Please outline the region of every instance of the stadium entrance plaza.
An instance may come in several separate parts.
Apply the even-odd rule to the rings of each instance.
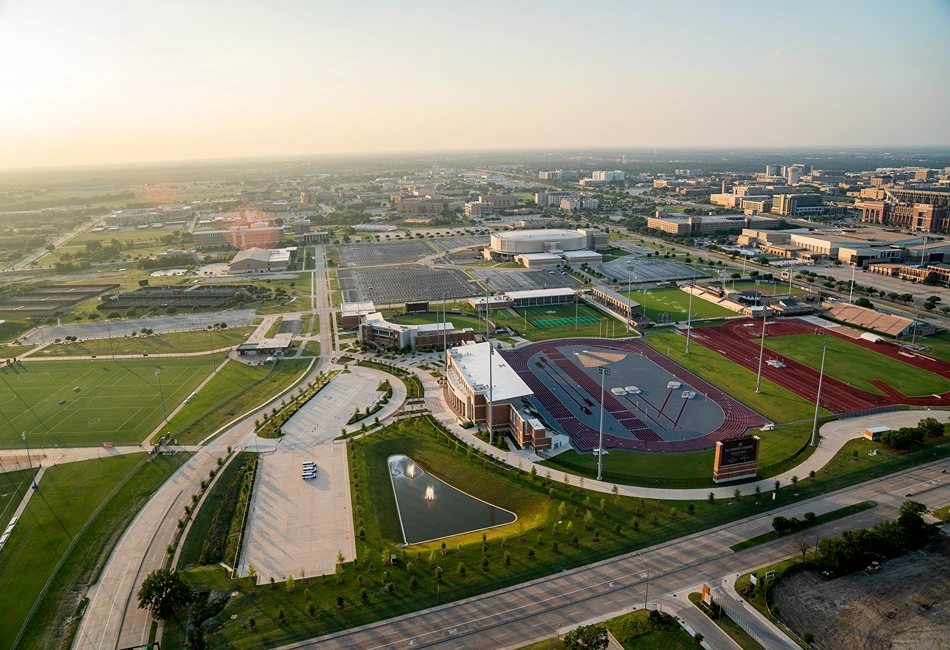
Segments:
[[[389,378],[394,392],[389,403],[376,414],[381,420],[396,410],[405,400],[405,387],[401,382],[375,370],[354,366],[351,371],[337,376],[282,427],[285,435],[277,441],[273,451],[262,450],[259,474],[256,483],[239,572],[246,577],[249,564],[254,567],[262,583],[284,580],[289,574],[299,579],[301,569],[306,576],[325,575],[333,572],[340,551],[348,561],[354,560],[356,551],[345,444],[332,439],[337,438],[356,408],[364,409],[373,405],[380,397],[377,387],[380,381]],[[309,481],[301,478],[302,461],[314,461],[317,466],[317,478]]]

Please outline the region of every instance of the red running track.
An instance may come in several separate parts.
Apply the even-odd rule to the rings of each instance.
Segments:
[[[834,413],[845,413],[871,408],[903,404],[918,406],[944,406],[950,404],[950,392],[937,396],[907,397],[878,379],[871,383],[887,393],[883,395],[859,389],[826,374],[823,380],[821,406]],[[731,322],[718,326],[693,330],[692,336],[695,341],[728,359],[754,372],[758,371],[762,325],[761,321],[744,320]],[[773,320],[766,327],[766,338],[804,334],[830,335],[950,379],[950,364],[919,354],[907,353],[897,346],[889,343],[875,343],[850,337],[831,328],[823,328],[799,319]],[[820,372],[772,350],[766,350],[765,358],[781,360],[787,367],[777,369],[763,362],[762,377],[811,402],[816,400]]]
[[[604,434],[604,448],[657,452],[682,452],[704,450],[714,447],[717,441],[741,435],[750,428],[763,426],[768,420],[664,356],[638,341],[619,342],[602,339],[571,339],[534,344],[514,351],[501,353],[505,359],[526,383],[546,410],[569,436],[580,451],[592,451],[598,447],[598,431],[578,420],[570,410],[562,404],[538,374],[529,367],[528,360],[536,354],[542,353],[577,383],[597,403],[600,392],[599,384],[558,351],[559,347],[574,345],[589,345],[643,356],[700,392],[720,406],[725,414],[725,420],[717,429],[701,437],[678,441],[665,441],[638,418],[630,409],[610,393],[605,394],[604,408],[614,415],[636,439],[625,438]]]

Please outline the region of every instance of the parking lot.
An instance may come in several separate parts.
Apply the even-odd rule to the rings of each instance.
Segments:
[[[342,266],[358,267],[385,264],[395,264],[404,263],[433,253],[434,249],[424,240],[401,243],[375,243],[342,245],[338,248]]]
[[[580,287],[581,283],[571,275],[558,272],[551,273],[539,270],[534,271],[482,269],[473,269],[473,273],[478,277],[486,281],[490,290],[501,292],[508,291],[529,290],[549,288],[573,288]]]
[[[430,243],[439,250],[452,250],[458,248],[479,246],[483,247],[489,244],[490,236],[462,236],[428,240]]]
[[[359,269],[342,269],[338,272],[340,287],[345,302],[372,301],[377,305],[402,303],[415,300],[432,300],[441,299],[444,295],[448,298],[462,298],[479,294],[482,290],[470,277],[461,270],[449,268],[434,269],[420,266],[390,266]]]
[[[324,575],[333,572],[338,552],[342,551],[347,561],[353,560],[356,553],[345,445],[340,441],[334,441],[355,409],[370,407],[378,398],[377,386],[384,373],[355,366],[350,373],[340,375],[292,417],[282,428],[285,433],[274,452],[262,454],[258,477],[249,518],[240,573],[246,576],[249,563],[257,570],[260,582],[268,582],[272,576],[279,582],[291,574],[297,579],[302,569],[306,576]],[[314,461],[317,466],[317,477],[308,481],[300,478],[303,461]],[[401,403],[406,395],[402,384],[394,387],[393,404]]]
[[[629,255],[600,265],[600,270],[609,277],[618,282],[625,282],[630,278],[633,283],[653,283],[692,279],[705,279],[709,275],[704,271],[694,266],[671,261],[659,260],[631,259]]]
[[[67,336],[75,336],[80,340],[98,339],[127,336],[144,328],[152,329],[156,334],[172,332],[200,330],[216,322],[225,322],[230,327],[245,326],[250,325],[256,315],[253,309],[243,309],[191,314],[185,314],[90,323],[74,323],[66,325],[44,326],[31,331],[19,339],[24,344],[34,344],[51,343],[57,339],[63,339]]]

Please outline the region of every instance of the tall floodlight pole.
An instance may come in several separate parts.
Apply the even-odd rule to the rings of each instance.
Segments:
[[[763,314],[762,312],[763,321],[760,350],[760,357],[758,367],[758,371],[756,389],[755,393],[760,393],[764,351],[764,344],[766,333],[766,328],[767,312],[765,311],[768,307],[763,306]]]
[[[32,467],[31,457],[30,452],[26,438],[26,434],[24,431],[21,435],[21,437],[24,442],[28,456],[28,463],[30,468],[32,479],[32,489],[37,489],[37,485],[34,471]]]
[[[810,446],[815,446],[816,444],[818,417],[820,406],[820,399],[823,381],[823,376],[825,364],[827,345],[827,343],[823,343],[822,354],[822,358],[819,381],[816,401],[816,405]]]
[[[685,353],[689,354],[691,334],[691,307],[693,295],[693,292],[695,288],[695,275],[690,288],[688,304],[688,318],[687,327],[686,348]]]
[[[489,290],[486,281],[486,341],[489,346],[489,353],[488,357],[489,365],[488,407],[488,412],[489,444],[493,446],[493,381],[492,377],[493,369],[493,348],[490,339],[490,332],[489,309],[490,301]]]
[[[444,367],[443,374],[447,374],[447,332],[446,325],[447,321],[446,310],[446,294],[444,291],[443,296],[443,320],[442,324],[443,336],[443,347]]]
[[[576,293],[574,297],[575,305],[575,331],[579,330],[578,329],[578,317],[579,301],[580,301],[579,297]]]
[[[602,480],[603,435],[604,400],[605,386],[605,377],[610,374],[609,368],[605,365],[598,367],[601,378],[601,391],[600,406],[598,450],[598,470],[597,481]]]
[[[165,406],[162,384],[160,378],[160,369],[156,369],[154,374],[158,378],[158,382],[160,391],[161,401],[163,412],[163,418],[167,423],[167,414]]]
[[[213,338],[212,333],[212,329],[208,329],[209,337],[209,343],[211,358],[213,366],[213,371],[217,370],[216,369],[216,364],[214,356]]]
[[[852,272],[851,284],[850,288],[849,297],[849,303],[852,303],[854,287],[855,277],[856,265],[853,261],[851,264]]]
[[[628,301],[627,306],[628,310],[627,321],[627,327],[629,331],[631,325],[632,317],[632,310],[631,287],[631,269],[629,264],[626,266],[628,274],[628,286],[627,297]]]
[[[107,331],[109,339],[110,345],[111,356],[113,361],[115,361],[114,347],[111,335],[111,328],[108,321],[106,321]]]
[[[918,326],[918,322],[920,313],[920,306],[918,304],[914,321],[912,325],[912,347],[915,347],[916,343],[916,338]]]

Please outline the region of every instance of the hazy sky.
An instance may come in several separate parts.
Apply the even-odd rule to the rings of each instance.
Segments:
[[[157,1],[0,0],[0,168],[266,155],[451,149],[658,146],[897,146],[950,144],[950,4],[947,0],[827,2],[679,2],[439,1]]]

